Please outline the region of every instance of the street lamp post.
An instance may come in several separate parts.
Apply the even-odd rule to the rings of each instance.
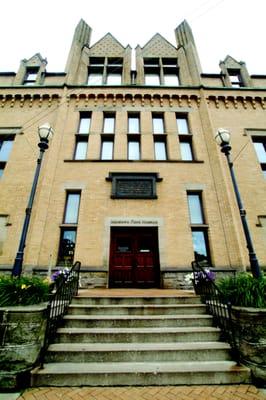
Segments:
[[[230,155],[231,146],[230,145],[230,133],[227,129],[219,128],[215,137],[216,143],[221,146],[221,151],[225,154],[229,168],[233,185],[236,198],[240,214],[242,224],[245,236],[247,248],[248,249],[251,271],[254,278],[259,278],[261,275],[261,271],[253,245],[248,225],[246,218],[246,212],[244,208],[238,188],[234,172],[233,165]]]
[[[26,245],[26,240],[30,219],[33,203],[37,186],[41,165],[43,157],[45,151],[48,147],[49,140],[51,139],[53,134],[53,130],[49,123],[46,123],[38,128],[38,132],[40,140],[38,144],[40,149],[39,156],[37,160],[37,164],[33,181],[31,191],[26,210],[25,211],[25,216],[21,235],[18,250],[14,262],[12,272],[12,277],[18,277],[21,275],[23,262],[24,253],[24,249]]]

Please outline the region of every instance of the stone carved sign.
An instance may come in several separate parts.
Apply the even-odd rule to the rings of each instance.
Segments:
[[[112,190],[111,197],[118,199],[157,199],[156,190],[156,182],[161,180],[156,173],[110,173],[108,178],[105,179],[112,182]]]

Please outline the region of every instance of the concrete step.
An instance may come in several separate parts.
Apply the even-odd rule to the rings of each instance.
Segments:
[[[203,304],[142,304],[137,305],[131,304],[119,304],[115,305],[111,304],[105,305],[96,305],[74,304],[69,305],[68,314],[71,315],[136,315],[159,315],[194,314],[202,314],[206,313],[206,306]]]
[[[126,363],[122,362],[116,363],[54,363],[44,364],[44,369],[36,369],[32,371],[32,386],[110,386],[159,385],[214,384],[218,384],[249,383],[249,370],[245,367],[237,366],[235,362],[229,361],[205,361],[203,362],[133,362]]]
[[[69,343],[53,344],[49,346],[45,359],[45,363],[54,362],[82,363],[95,362],[141,362],[190,361],[215,361],[230,360],[230,344],[219,342],[184,342],[182,343],[95,343],[77,344]]]
[[[72,303],[73,304],[101,305],[116,305],[118,304],[123,305],[127,305],[134,304],[132,305],[147,304],[159,304],[157,305],[166,304],[200,304],[201,302],[200,297],[195,295],[190,295],[168,296],[164,295],[156,296],[120,296],[107,296],[101,297],[80,295],[73,298]]]
[[[149,315],[145,316],[135,315],[98,315],[94,316],[88,315],[66,315],[63,320],[64,327],[74,327],[78,328],[87,327],[148,327],[165,327],[198,326],[212,326],[213,317],[209,315],[202,315],[192,314],[190,315]]]
[[[120,342],[129,343],[134,342],[132,343],[163,342],[161,341],[170,342],[182,342],[215,341],[219,340],[220,334],[220,329],[215,327],[184,327],[140,328],[134,328],[59,328],[55,339],[55,343],[116,343]]]

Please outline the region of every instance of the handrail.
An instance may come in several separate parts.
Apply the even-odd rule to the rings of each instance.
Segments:
[[[192,267],[194,280],[193,284],[194,284],[195,293],[201,297],[202,301],[206,304],[207,310],[214,318],[214,324],[220,328],[222,333],[222,338],[230,343],[232,350],[232,355],[238,363],[240,357],[237,344],[233,320],[232,319],[232,304],[223,294],[210,276],[210,267],[206,261],[198,262],[200,261],[192,261]]]
[[[78,260],[71,268],[67,274],[60,276],[60,281],[53,284],[53,291],[50,298],[47,309],[47,323],[45,336],[44,343],[41,353],[40,358],[40,362],[41,366],[43,365],[44,357],[46,351],[48,347],[55,335],[58,327],[59,327],[70,303],[72,300],[72,298],[78,294],[79,280],[79,276],[81,264]]]

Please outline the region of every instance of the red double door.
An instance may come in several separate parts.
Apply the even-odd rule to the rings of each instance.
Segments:
[[[159,287],[160,280],[159,267],[158,240],[158,228],[133,228],[129,227],[127,228],[111,228],[110,260],[109,279],[109,287],[131,287],[136,288],[147,287]]]

